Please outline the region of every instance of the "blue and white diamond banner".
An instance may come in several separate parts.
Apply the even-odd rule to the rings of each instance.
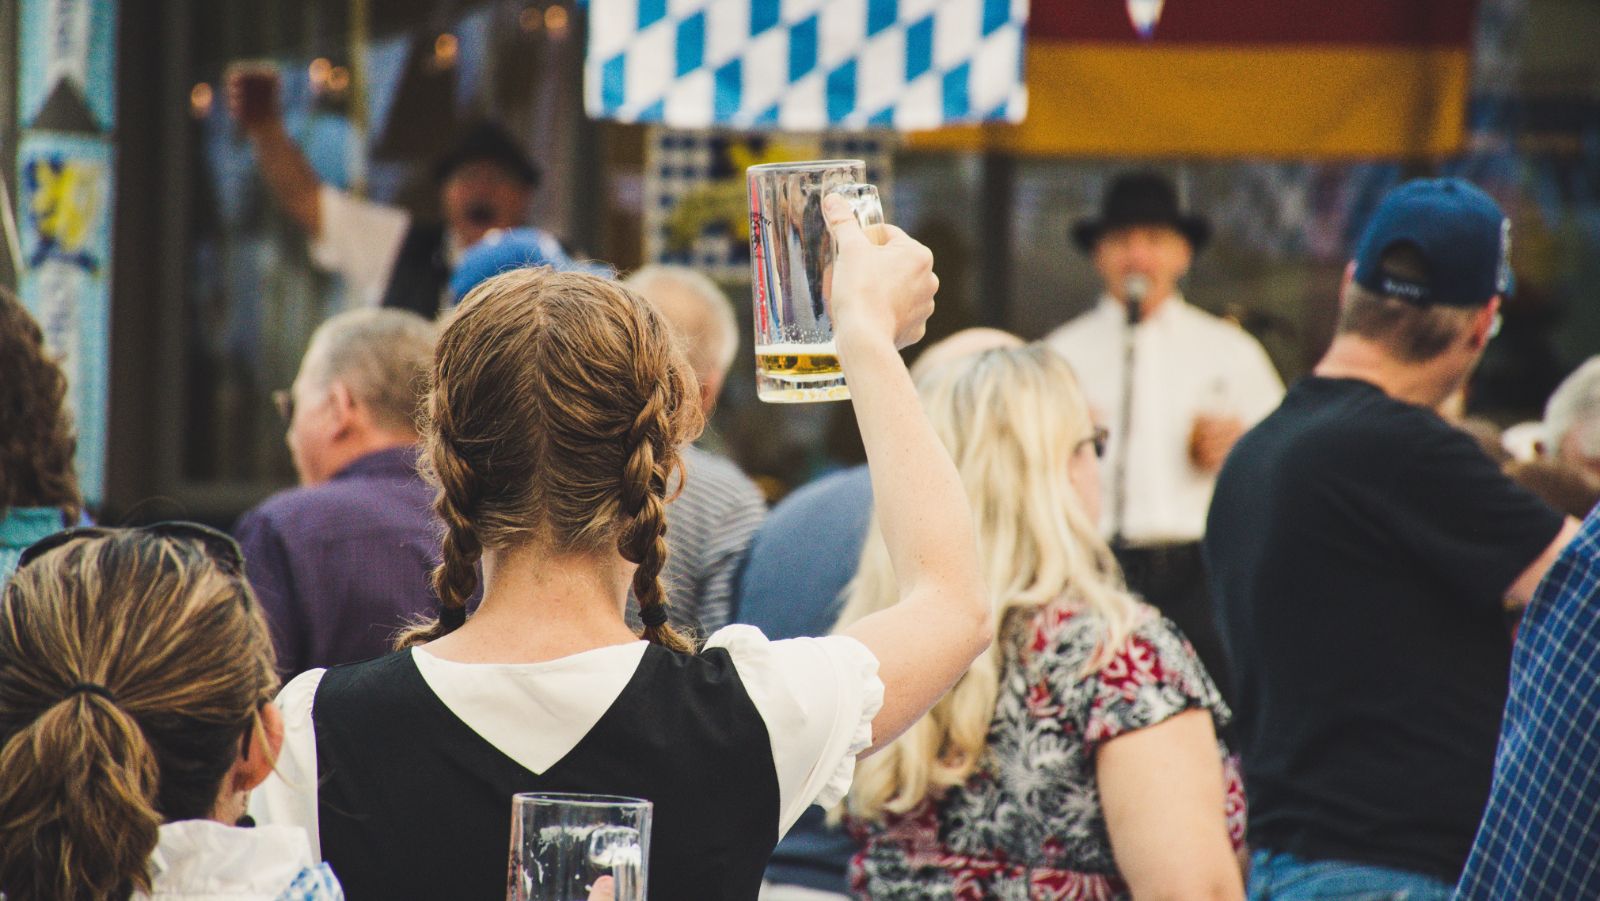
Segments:
[[[723,127],[796,131],[879,128],[911,131],[982,122],[1019,122],[1027,111],[1022,72],[1023,36],[1028,0],[590,0],[585,81],[586,108],[591,117],[685,128]]]

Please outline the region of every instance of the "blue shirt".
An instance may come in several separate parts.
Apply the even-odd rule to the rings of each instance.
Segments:
[[[0,587],[4,586],[14,569],[23,550],[38,541],[66,527],[64,515],[60,509],[49,507],[14,507],[4,511],[4,516],[0,516]]]
[[[1541,583],[1523,618],[1512,660],[1511,685],[1502,725],[1489,802],[1456,893],[1457,899],[1570,899],[1600,897],[1600,510],[1596,508]]]
[[[825,635],[832,630],[842,607],[844,589],[857,570],[872,511],[871,481],[865,465],[824,477],[799,489],[776,506],[753,537],[738,588],[737,621],[757,626],[772,640]],[[812,806],[775,848],[765,877],[769,881],[843,894],[847,892],[847,867],[856,846],[842,830],[828,827],[823,810]]]
[[[437,604],[429,576],[439,557],[442,528],[430,512],[434,491],[415,470],[417,448],[408,446],[383,450],[356,459],[326,483],[280,492],[242,516],[234,530],[245,554],[247,573],[271,628],[280,670],[286,674],[368,659],[389,652],[394,634],[414,616],[436,614]]]

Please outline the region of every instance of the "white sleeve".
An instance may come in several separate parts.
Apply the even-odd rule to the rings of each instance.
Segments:
[[[872,744],[872,722],[883,703],[884,687],[877,674],[878,661],[866,646],[847,635],[770,641],[752,625],[729,625],[710,636],[705,648],[724,647],[729,652],[743,685],[767,727],[779,788],[779,839],[812,803],[828,807],[841,801],[850,788],[856,757]]]
[[[1281,402],[1285,394],[1283,383],[1275,367],[1259,342],[1241,329],[1239,333],[1239,347],[1234,354],[1234,391],[1237,398],[1238,412],[1247,427],[1253,426],[1276,408]]]
[[[318,772],[312,708],[317,689],[325,669],[313,669],[298,675],[282,689],[276,700],[285,723],[285,738],[273,773],[251,793],[248,812],[257,823],[298,826],[305,830],[315,859],[321,861],[320,838],[318,827]]]
[[[400,249],[411,223],[411,215],[399,208],[360,199],[323,183],[318,192],[320,232],[310,245],[310,253],[317,265],[341,276],[345,281],[346,307],[377,306],[381,301]]]

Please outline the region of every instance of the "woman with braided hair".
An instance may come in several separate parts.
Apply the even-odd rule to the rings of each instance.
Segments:
[[[567,791],[638,796],[656,805],[649,860],[651,901],[750,901],[774,844],[809,804],[835,804],[848,789],[855,758],[891,740],[925,711],[990,642],[989,607],[979,576],[971,518],[955,468],[923,415],[896,346],[920,338],[937,286],[928,250],[891,226],[871,241],[842,202],[826,205],[839,247],[831,293],[838,346],[868,451],[885,540],[895,565],[900,602],[834,637],[770,642],[750,626],[731,626],[714,633],[699,652],[669,625],[659,574],[666,555],[664,510],[680,450],[700,430],[695,379],[652,306],[616,282],[584,274],[525,268],[495,276],[472,291],[445,327],[436,351],[424,430],[426,468],[438,487],[436,510],[446,527],[441,564],[434,574],[441,615],[401,636],[397,653],[365,663],[302,674],[279,695],[288,726],[278,773],[256,796],[257,820],[304,825],[352,899],[489,898],[505,895],[508,806],[515,791]],[[643,635],[629,629],[623,610],[630,590],[640,601]],[[465,602],[481,585],[483,601],[469,617]]]

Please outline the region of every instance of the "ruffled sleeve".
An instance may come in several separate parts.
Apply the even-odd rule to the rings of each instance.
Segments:
[[[285,737],[273,773],[251,793],[249,811],[252,818],[260,824],[298,826],[306,832],[315,861],[321,859],[317,809],[318,770],[312,709],[317,689],[325,669],[314,669],[296,676],[280,692],[276,702],[284,719]]]
[[[1209,709],[1219,727],[1232,718],[1217,688],[1188,642],[1170,621],[1152,614],[1136,627],[1110,661],[1092,679],[1080,717],[1086,753],[1092,757],[1100,745],[1123,734],[1160,723],[1191,708]]]
[[[714,633],[705,648],[726,648],[745,689],[767,727],[780,791],[779,837],[783,836],[811,803],[829,807],[843,799],[851,785],[856,757],[872,744],[872,722],[883,704],[884,687],[878,676],[878,661],[865,645],[844,635],[771,641],[751,625],[732,625]]]

